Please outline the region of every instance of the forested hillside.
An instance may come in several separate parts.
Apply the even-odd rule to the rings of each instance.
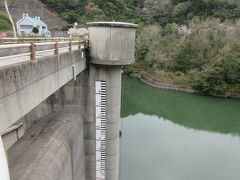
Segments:
[[[106,1],[102,0],[91,0],[93,1],[85,0],[40,0],[44,3],[48,5],[48,7],[55,9],[60,15],[62,17],[66,20],[71,24],[77,21],[80,22],[92,21],[97,20],[113,20],[132,21],[139,22],[141,18],[140,17],[139,11],[137,11],[137,8],[138,2],[134,0],[110,0]]]
[[[148,23],[158,23],[164,25],[174,22],[179,23],[187,23],[196,16],[203,18],[213,17],[216,18],[220,18],[221,20],[230,19],[235,19],[240,17],[240,10],[239,8],[240,4],[240,0],[40,0],[44,3],[51,8],[55,9],[64,19],[71,23],[78,21],[82,22],[92,20],[125,20],[138,23],[141,22],[145,24]]]

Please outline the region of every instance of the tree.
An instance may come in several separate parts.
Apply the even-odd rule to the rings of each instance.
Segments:
[[[230,53],[230,54],[219,57],[202,71],[194,84],[193,88],[201,92],[210,94],[219,95],[223,95],[228,96],[228,93],[233,94],[239,94],[240,88],[239,90],[240,80],[240,54],[238,53],[234,54]]]
[[[161,25],[165,25],[170,22],[171,16],[171,11],[173,7],[171,0],[145,0],[143,6],[143,12],[145,19],[149,22],[157,22],[161,24]]]
[[[85,7],[85,15],[88,19],[93,20],[99,20],[103,19],[104,15],[103,11],[100,9],[98,5],[97,5],[93,2],[89,1],[87,5]]]
[[[0,12],[0,25],[1,23],[0,27],[0,31],[7,31],[11,30],[11,23],[7,15],[8,14],[6,14],[2,12]]]
[[[33,27],[32,31],[35,35],[39,33],[39,29],[37,27]]]
[[[12,25],[14,37],[15,39],[17,37],[16,32],[16,28],[10,13],[8,7],[7,0],[4,0],[4,3],[6,11],[9,17],[9,19]]]

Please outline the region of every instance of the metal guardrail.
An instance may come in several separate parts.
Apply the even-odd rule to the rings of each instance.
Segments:
[[[0,44],[13,44],[18,43],[33,42],[31,41],[38,42],[46,42],[59,41],[57,42],[63,41],[67,41],[80,40],[76,38],[62,37],[55,37],[51,38],[43,37],[30,37],[32,38],[26,37],[20,37],[18,38],[0,38]]]
[[[27,47],[29,48],[30,56],[30,60],[35,60],[36,58],[36,47],[38,46],[42,46],[53,45],[54,51],[54,55],[58,55],[59,53],[59,45],[68,45],[69,51],[72,51],[72,47],[73,45],[77,45],[78,47],[78,49],[83,49],[89,46],[87,41],[72,41],[68,39],[68,41],[63,41],[45,42],[34,42],[18,44],[6,44],[0,45],[0,51],[1,49],[5,49],[22,48]]]

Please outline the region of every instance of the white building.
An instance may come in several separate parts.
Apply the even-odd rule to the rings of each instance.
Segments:
[[[37,17],[33,18],[28,16],[30,15],[26,14],[23,14],[22,20],[21,18],[16,24],[17,26],[17,33],[22,36],[36,35],[32,32],[32,31],[34,27],[37,27],[39,31],[38,36],[44,36],[49,37],[51,36],[51,32],[48,29],[47,24],[44,23],[40,18],[41,17]]]

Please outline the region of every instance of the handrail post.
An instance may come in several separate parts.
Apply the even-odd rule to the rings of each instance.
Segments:
[[[58,43],[57,41],[54,45],[54,55],[58,55],[59,54],[58,47]]]
[[[0,43],[0,44],[4,44],[4,42],[3,38],[1,38]]]
[[[70,39],[69,44],[69,51],[72,51],[72,41]]]
[[[78,44],[78,49],[81,49],[81,41],[79,41]]]
[[[90,47],[90,43],[89,40],[85,40],[84,45],[85,48],[89,48]]]
[[[30,60],[35,60],[36,59],[35,48],[36,46],[34,42],[31,42],[30,49]]]

